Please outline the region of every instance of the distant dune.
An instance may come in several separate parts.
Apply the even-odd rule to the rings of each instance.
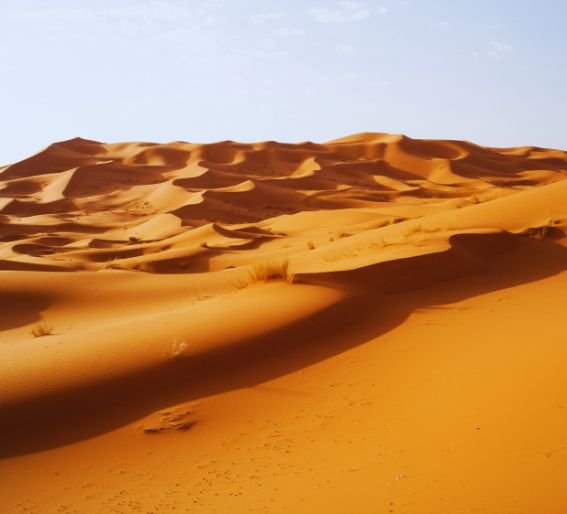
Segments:
[[[0,169],[0,513],[113,512],[272,513],[557,514],[567,513],[567,380],[567,347],[562,323],[567,299],[567,152],[536,147],[489,148],[462,141],[416,140],[400,135],[362,133],[321,144],[311,143],[102,143],[79,138],[54,144],[32,157]]]

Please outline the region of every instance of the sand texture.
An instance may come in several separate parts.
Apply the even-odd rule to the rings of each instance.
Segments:
[[[398,135],[363,133],[324,143],[125,143],[107,144],[78,138],[56,143],[28,159],[0,169],[0,513],[132,513],[409,514],[566,514],[567,506],[567,339],[561,325],[567,304],[567,152],[536,147],[490,148],[463,141],[417,140]]]

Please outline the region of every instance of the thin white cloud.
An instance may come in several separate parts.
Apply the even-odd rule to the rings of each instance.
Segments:
[[[429,28],[433,29],[437,29],[442,30],[448,28],[450,24],[448,21],[443,20],[441,21],[434,22],[429,24]]]
[[[341,43],[336,45],[336,47],[339,53],[343,55],[351,55],[355,53],[356,49],[353,45],[345,43]]]
[[[372,11],[358,2],[350,0],[336,1],[333,7],[311,8],[309,11],[314,20],[319,23],[329,24],[332,23],[337,24],[350,23],[364,20],[368,18],[372,15]]]
[[[498,41],[493,40],[490,44],[495,50],[499,52],[504,53],[512,51],[512,46],[509,44]]]
[[[256,24],[260,24],[271,21],[281,19],[287,16],[287,13],[283,12],[272,12],[268,13],[262,13],[254,14],[247,17],[252,23]]]
[[[482,25],[481,30],[485,32],[492,31],[496,31],[502,29],[504,26],[502,24],[498,23],[495,23],[491,24]]]
[[[365,86],[377,88],[382,88],[391,85],[391,81],[389,79],[385,78],[383,72],[374,71],[371,76],[365,79],[363,83]]]
[[[488,53],[488,58],[494,61],[500,61],[504,59],[506,55],[512,52],[514,48],[510,44],[499,41],[494,40],[490,42],[491,49]]]
[[[288,38],[286,37],[303,36],[305,32],[302,28],[296,27],[279,27],[272,30],[272,34],[276,36]]]
[[[202,3],[198,8],[186,4],[161,0],[146,0],[141,2],[112,6],[100,6],[67,8],[53,7],[13,10],[8,12],[8,16],[13,19],[28,20],[37,20],[52,19],[66,21],[96,21],[118,19],[140,20],[149,22],[172,21],[181,21],[208,13],[215,6],[216,2],[210,0]]]
[[[100,24],[117,26],[131,32],[141,28],[158,27],[165,25],[181,25],[189,22],[194,26],[210,25],[216,22],[212,14],[219,5],[217,0],[206,0],[197,7],[182,3],[163,0],[145,0],[120,5],[79,7],[68,8],[52,7],[29,9],[24,8],[11,10],[3,14],[4,19],[17,22],[38,23],[49,26],[53,25],[74,23],[78,27],[85,23],[90,24]]]
[[[237,63],[248,64],[258,61],[271,62],[279,62],[286,59],[289,55],[289,52],[285,50],[278,50],[267,48],[253,50],[240,48],[234,48],[223,57],[233,64]]]

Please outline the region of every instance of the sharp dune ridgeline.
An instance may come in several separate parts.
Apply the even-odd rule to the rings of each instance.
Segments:
[[[363,133],[324,143],[104,143],[79,138],[54,144],[32,157],[0,169],[0,513],[190,512],[195,513],[419,513],[562,514],[567,512],[567,380],[567,342],[562,325],[567,297],[567,151],[535,147],[491,148],[454,140],[418,140],[399,135]]]

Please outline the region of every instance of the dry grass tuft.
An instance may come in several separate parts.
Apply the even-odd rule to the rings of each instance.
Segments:
[[[370,244],[370,248],[377,248],[379,249],[388,246],[388,243],[381,237],[378,238]]]
[[[241,278],[239,279],[235,279],[230,282],[232,286],[236,289],[243,289],[247,288],[250,284],[247,280]]]
[[[113,269],[117,270],[124,269],[124,267],[119,257],[114,257],[109,259],[103,264],[102,268],[106,270],[109,269]]]
[[[289,269],[289,259],[283,259],[285,260],[264,262],[253,265],[249,273],[250,278],[252,282],[286,281],[289,283],[293,283],[295,276]]]
[[[35,338],[51,335],[53,334],[54,329],[52,326],[42,323],[40,323],[32,328],[30,332]]]
[[[293,284],[295,278],[295,274],[289,270],[289,259],[285,259],[280,261],[275,261],[259,262],[251,267],[246,278],[237,278],[229,283],[236,289],[245,289],[253,284],[260,282],[275,282],[280,280]]]
[[[285,281],[291,284],[295,281],[295,274],[289,270],[289,262],[288,258],[283,260],[262,262],[252,265],[247,277],[234,279],[229,283],[236,289],[244,289],[256,283],[262,283],[274,281]]]
[[[422,231],[422,227],[421,223],[416,223],[418,224],[412,224],[407,227],[404,231],[403,234],[405,237],[409,237],[417,233],[423,232]]]
[[[178,358],[184,356],[188,347],[188,343],[187,342],[183,340],[179,341],[180,340],[174,340],[171,347],[170,353],[170,357],[174,358]]]
[[[550,239],[559,239],[565,236],[565,232],[556,226],[561,223],[561,220],[549,220],[545,225],[534,227],[529,228],[524,230],[519,234],[541,240]]]

